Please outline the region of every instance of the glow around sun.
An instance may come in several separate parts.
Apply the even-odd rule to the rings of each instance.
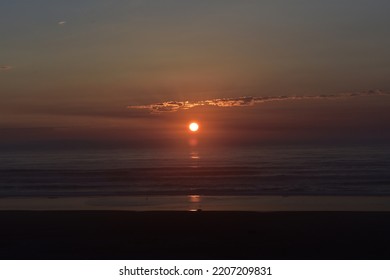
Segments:
[[[193,122],[189,124],[189,130],[193,132],[197,132],[199,129],[199,124],[195,122]]]

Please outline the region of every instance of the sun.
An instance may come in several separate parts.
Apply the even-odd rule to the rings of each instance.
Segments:
[[[199,124],[195,122],[193,122],[189,124],[189,130],[193,132],[197,132],[199,129]]]

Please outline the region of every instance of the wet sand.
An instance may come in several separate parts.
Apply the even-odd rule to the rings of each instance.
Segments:
[[[121,211],[0,211],[0,259],[7,259],[390,259],[390,212],[219,212],[207,211],[193,212],[175,211],[143,212]]]
[[[381,212],[385,212],[390,211],[390,196],[208,196],[194,195],[178,196],[112,196],[46,197],[4,197],[0,198],[0,211],[5,210],[36,210],[43,211],[54,210],[59,211],[64,210],[81,211],[79,210],[130,211],[195,211],[199,209],[210,211],[229,211],[266,212],[289,211],[308,211],[312,212],[329,211],[357,211],[366,212],[370,211]]]

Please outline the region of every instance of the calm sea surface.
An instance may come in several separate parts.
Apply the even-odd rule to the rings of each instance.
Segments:
[[[194,149],[175,151],[167,149],[153,150],[119,150],[28,152],[0,152],[0,196],[5,197],[65,196],[157,195],[242,195],[246,196],[263,195],[390,195],[390,147],[309,148],[295,147],[285,148],[275,147],[259,148],[206,150]]]

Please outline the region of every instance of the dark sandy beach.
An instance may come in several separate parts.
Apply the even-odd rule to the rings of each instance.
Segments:
[[[390,259],[390,212],[222,212],[144,212],[98,211],[0,211],[0,259],[7,259]]]

